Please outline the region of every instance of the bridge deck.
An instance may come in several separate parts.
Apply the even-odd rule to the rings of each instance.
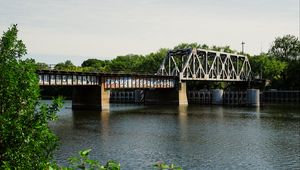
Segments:
[[[39,82],[40,86],[99,86],[103,84],[105,89],[128,89],[132,88],[136,89],[149,88],[175,88],[176,77],[172,76],[149,75],[145,74],[126,74],[104,73],[100,73],[78,72],[59,71],[51,70],[38,70]]]

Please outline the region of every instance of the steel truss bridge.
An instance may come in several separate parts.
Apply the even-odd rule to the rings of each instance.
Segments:
[[[186,49],[169,51],[167,55],[164,59],[156,75],[175,76],[179,77],[179,81],[195,80],[202,81],[200,80],[209,81],[251,81],[251,67],[249,61],[247,57],[243,55],[220,52],[193,48],[195,49]]]
[[[198,49],[185,49],[169,51],[167,55],[162,62],[158,71],[156,74],[124,74],[102,73],[75,72],[51,70],[38,70],[39,84],[42,88],[57,86],[64,86],[72,89],[72,109],[109,109],[109,104],[111,95],[110,90],[117,89],[143,89],[143,98],[145,104],[171,104],[188,105],[186,81],[216,81],[239,82],[246,82],[253,81],[251,78],[251,67],[247,57],[242,55]],[[218,95],[219,93],[215,93],[212,95]],[[222,98],[215,96],[215,98]]]
[[[248,58],[242,55],[199,49],[186,49],[169,51],[167,55],[164,59],[157,73],[152,75],[138,74],[123,74],[101,73],[75,72],[48,70],[38,70],[39,80],[39,84],[42,86],[88,86],[103,85],[105,89],[134,89],[157,88],[175,88],[178,82],[194,80],[195,81],[235,81],[244,82],[251,81],[251,67]]]

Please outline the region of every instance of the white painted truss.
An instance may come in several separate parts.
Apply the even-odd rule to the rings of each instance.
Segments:
[[[177,50],[169,51],[167,55],[164,59],[157,73],[159,75],[178,76],[180,81],[185,80],[196,80],[219,81],[251,81],[251,67],[249,61],[247,57],[243,55],[220,52],[201,49],[184,49],[182,50]]]

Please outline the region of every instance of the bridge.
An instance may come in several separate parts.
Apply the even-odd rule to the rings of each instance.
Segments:
[[[159,75],[167,75],[178,76],[181,81],[193,80],[220,81],[251,81],[251,67],[248,59],[246,56],[240,55],[201,49],[193,49],[185,49],[179,50],[169,51],[167,55],[164,59],[157,73]]]
[[[87,108],[94,109],[108,109],[109,107],[110,90],[115,89],[144,89],[145,93],[145,103],[175,104],[184,105],[188,105],[186,86],[186,81],[219,81],[242,82],[247,82],[251,81],[251,67],[248,59],[246,56],[221,52],[199,49],[185,49],[181,50],[174,50],[168,52],[156,74],[128,74],[106,73],[71,72],[66,71],[46,70],[38,70],[39,80],[39,85],[42,87],[65,86],[73,89],[72,107],[75,109]]]

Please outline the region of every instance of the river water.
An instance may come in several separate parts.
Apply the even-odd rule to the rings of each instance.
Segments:
[[[55,155],[55,160],[60,164],[66,164],[67,157],[77,155],[78,151],[89,148],[91,149],[90,158],[98,160],[103,163],[111,159],[121,162],[121,169],[128,170],[151,169],[153,164],[159,161],[163,161],[181,166],[184,170],[213,169],[300,169],[300,105],[276,105],[264,106],[259,108],[197,105],[190,105],[185,107],[171,106],[114,105],[112,105],[110,111],[71,111],[71,101],[66,101],[64,107],[59,113],[59,119],[49,125],[60,138],[60,146]]]

